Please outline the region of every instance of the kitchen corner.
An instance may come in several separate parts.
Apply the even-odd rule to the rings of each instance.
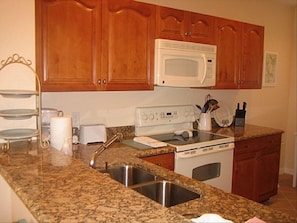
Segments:
[[[243,222],[256,216],[267,222],[296,222],[296,219],[258,203],[254,202],[233,194],[227,193],[205,184],[178,174],[138,158],[153,155],[169,153],[175,150],[171,147],[165,147],[156,149],[138,150],[119,143],[114,144],[97,158],[97,165],[104,169],[105,161],[110,166],[121,164],[133,164],[141,167],[164,178],[186,187],[201,194],[201,198],[167,208],[166,208],[111,179],[97,170],[88,167],[89,160],[93,151],[97,149],[98,145],[75,145],[73,157],[66,156],[53,148],[43,149],[36,148],[37,144],[33,141],[31,144],[17,143],[13,144],[12,149],[8,154],[1,153],[0,166],[0,172],[2,176],[25,205],[38,222],[77,222],[81,221],[92,222],[190,222],[190,218],[197,217],[205,213],[215,213],[235,222]],[[257,137],[262,134],[275,134],[281,132],[278,130],[246,125],[242,136],[235,137],[235,140]],[[216,130],[222,134],[234,134],[234,130],[230,128]],[[124,136],[132,134],[123,132]],[[127,126],[125,130],[132,130]]]

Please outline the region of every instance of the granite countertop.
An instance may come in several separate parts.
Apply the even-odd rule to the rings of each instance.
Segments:
[[[66,156],[61,152],[53,148],[40,149],[35,141],[31,143],[16,143],[11,145],[11,149],[8,154],[0,153],[0,173],[34,216],[40,222],[191,222],[190,218],[197,217],[205,213],[216,213],[227,219],[241,223],[256,216],[267,222],[297,222],[297,219],[268,207],[233,194],[227,193],[198,181],[183,176],[138,158],[140,157],[164,153],[173,152],[175,148],[169,147],[155,149],[137,150],[120,143],[115,143],[98,157],[95,165],[103,168],[106,161],[109,165],[134,164],[162,177],[201,194],[202,197],[188,202],[167,208],[149,199],[113,180],[96,170],[88,167],[88,162],[93,151],[97,149],[99,145],[80,145],[74,146],[74,153],[73,157]],[[269,134],[277,134],[272,129]],[[251,128],[246,128],[245,133],[249,132]],[[263,132],[258,129],[264,136],[268,130]]]
[[[235,138],[235,142],[238,141],[245,140],[261,136],[265,136],[283,133],[284,131],[277,129],[265,127],[261,127],[254,125],[249,125],[247,124],[243,127],[237,126],[233,126],[226,128],[213,128],[212,131],[214,133],[230,136]]]

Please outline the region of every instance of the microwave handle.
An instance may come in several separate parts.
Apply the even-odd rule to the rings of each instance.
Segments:
[[[206,77],[207,71],[207,63],[206,58],[204,53],[203,55],[202,58],[203,56],[204,66],[204,74],[202,80],[201,79],[201,84],[204,83]]]

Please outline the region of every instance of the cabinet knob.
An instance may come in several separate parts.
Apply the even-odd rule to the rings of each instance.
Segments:
[[[103,83],[104,84],[106,84],[106,80],[104,78]]]
[[[192,36],[191,35],[191,32],[185,32],[184,35],[188,37]]]
[[[98,79],[97,82],[100,86],[101,83],[101,79]]]

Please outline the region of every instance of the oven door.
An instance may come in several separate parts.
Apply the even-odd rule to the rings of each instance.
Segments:
[[[202,152],[201,151],[197,152],[198,149],[180,152],[175,152],[175,172],[186,176],[191,178],[196,179],[213,186],[223,190],[226,192],[231,192],[232,186],[233,157],[233,148],[227,148],[223,150],[214,150]]]

